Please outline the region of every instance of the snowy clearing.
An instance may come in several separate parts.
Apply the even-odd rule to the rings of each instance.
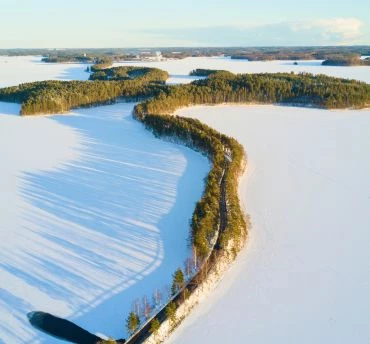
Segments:
[[[213,107],[194,107],[181,110],[178,114],[195,117],[221,131],[238,139],[246,148],[249,161],[247,174],[240,187],[240,195],[246,209],[252,217],[252,228],[247,246],[233,267],[223,278],[215,292],[190,315],[171,339],[170,343],[214,343],[247,342],[255,344],[261,343],[370,343],[370,330],[368,324],[370,313],[369,287],[370,283],[370,181],[370,162],[368,158],[370,151],[370,111],[335,111],[269,106],[217,106]]]

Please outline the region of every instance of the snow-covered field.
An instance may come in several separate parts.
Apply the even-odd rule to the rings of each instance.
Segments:
[[[247,247],[231,270],[225,276],[212,296],[199,306],[174,335],[171,343],[292,343],[370,343],[369,319],[370,315],[370,159],[370,111],[333,111],[271,106],[218,106],[214,107],[194,107],[181,110],[179,114],[197,118],[217,129],[238,139],[246,148],[249,160],[248,171],[241,185],[240,194],[247,211],[251,214],[253,226]]]
[[[0,103],[0,203],[3,211],[0,220],[0,343],[51,343],[56,341],[29,327],[26,315],[29,311],[40,310],[66,317],[89,330],[119,337],[124,335],[124,318],[134,299],[168,283],[172,272],[182,263],[187,254],[188,219],[202,190],[202,180],[209,167],[205,158],[186,148],[156,139],[131,117],[132,104],[123,104],[73,111],[72,115],[21,118],[17,116],[19,105]],[[248,247],[215,293],[189,318],[173,340],[177,343],[224,341],[240,338],[256,343],[280,340],[284,342],[367,342],[370,338],[365,322],[369,317],[368,291],[370,287],[369,244],[369,162],[369,111],[328,112],[303,108],[262,107],[220,107],[188,109],[184,111],[239,139],[246,147],[250,161],[248,174],[241,188],[242,197],[254,222]],[[190,58],[183,60],[144,64],[168,70],[174,83],[191,81],[188,72],[196,68],[226,69],[237,72],[307,71],[370,81],[370,67],[321,67],[317,61],[303,62],[297,67],[290,62],[253,62],[215,58]],[[14,85],[21,82],[49,79],[87,79],[84,65],[41,64],[38,57],[0,57],[0,86]],[[223,311],[233,315],[230,322]]]
[[[260,62],[256,61],[250,62],[246,60],[233,60],[229,58],[217,57],[192,57],[180,60],[171,60],[156,62],[132,62],[118,63],[114,65],[130,65],[156,67],[168,71],[170,75],[169,83],[188,83],[198,78],[189,76],[189,72],[196,68],[215,69],[219,69],[228,70],[234,73],[265,73],[286,72],[290,73],[292,71],[296,73],[303,72],[307,72],[315,74],[324,74],[332,76],[364,81],[370,84],[370,67],[344,67],[322,66],[322,61],[317,60],[309,61],[298,61],[298,65],[294,65],[294,61],[276,61]]]

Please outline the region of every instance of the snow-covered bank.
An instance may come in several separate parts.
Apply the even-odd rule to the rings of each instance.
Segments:
[[[85,71],[87,65],[83,64],[76,64],[46,63],[42,62],[40,56],[22,56],[16,57],[0,56],[0,68],[1,72],[0,77],[0,87],[13,86],[17,85],[21,83],[54,79],[55,80],[87,80],[90,74]]]
[[[289,73],[292,71],[296,73],[305,72],[316,74],[325,74],[331,76],[358,80],[370,83],[370,67],[341,67],[321,66],[322,60],[304,61],[298,61],[298,65],[294,65],[294,61],[270,61],[262,62],[258,61],[234,60],[227,58],[193,57],[180,60],[171,60],[156,62],[130,62],[118,63],[114,65],[129,65],[155,67],[168,71],[170,75],[169,83],[188,83],[200,77],[189,77],[189,72],[197,68],[214,69],[228,70],[234,73],[271,73],[284,72]]]
[[[248,155],[248,168],[247,177],[241,185],[240,194],[253,223],[248,245],[234,267],[223,278],[222,282],[212,296],[199,306],[174,335],[170,343],[224,343],[232,342],[273,343],[346,343],[350,342],[363,343],[370,341],[370,332],[367,321],[370,315],[369,287],[370,283],[370,217],[370,186],[368,177],[370,173],[369,150],[370,111],[329,111],[312,109],[266,106],[221,106],[216,107],[196,107],[180,110],[179,114],[195,117],[228,135],[233,136],[246,147]]]
[[[5,343],[41,342],[50,343],[56,341],[39,333],[28,325],[27,312],[41,310],[73,320],[91,332],[100,332],[116,337],[124,337],[124,322],[132,301],[144,295],[150,296],[153,290],[170,282],[172,272],[183,263],[188,254],[186,243],[189,233],[188,220],[202,192],[202,181],[210,166],[205,158],[189,149],[156,139],[131,117],[132,102],[75,111],[72,116],[39,117],[23,118],[16,116],[19,105],[0,103],[0,123],[1,199],[4,214],[0,220],[0,272],[1,288],[0,337]]]

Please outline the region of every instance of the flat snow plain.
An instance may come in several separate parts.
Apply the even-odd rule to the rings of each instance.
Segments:
[[[131,116],[134,103],[124,103],[74,111],[68,115],[19,118],[19,104],[0,103],[0,154],[1,168],[0,177],[2,214],[0,221],[0,343],[53,343],[58,341],[35,330],[28,324],[27,313],[37,309],[70,319],[93,333],[99,332],[118,338],[125,336],[125,318],[129,311],[132,301],[145,295],[150,296],[154,288],[161,288],[170,282],[172,272],[181,265],[188,255],[187,240],[189,233],[189,221],[196,202],[200,197],[203,187],[202,181],[209,169],[207,158],[187,148],[157,139]],[[24,59],[26,66],[21,67],[28,82],[40,65],[28,59]],[[55,65],[56,70],[44,77],[57,79],[69,73],[70,65]],[[13,80],[2,78],[3,84],[12,84]],[[13,74],[17,75],[19,68],[18,62]],[[84,66],[78,65],[83,72]]]

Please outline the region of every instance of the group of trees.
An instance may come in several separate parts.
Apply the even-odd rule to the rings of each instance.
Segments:
[[[322,65],[327,66],[370,66],[370,60],[369,58],[363,59],[358,55],[336,55],[334,56],[330,56],[329,58],[322,62]]]
[[[184,271],[182,268],[178,268],[173,275],[173,279],[171,287],[167,286],[161,290],[157,289],[154,290],[151,301],[146,295],[140,300],[135,300],[132,305],[132,309],[129,314],[126,320],[126,329],[128,333],[132,335],[140,326],[143,323],[150,319],[163,305],[167,305],[164,311],[166,318],[172,322],[176,322],[176,312],[178,304],[172,300],[177,294],[181,293],[184,301],[188,295],[186,287],[185,289],[186,284],[194,274],[197,271],[193,260],[187,259],[184,264]],[[154,334],[159,330],[160,322],[157,318],[152,318],[150,325],[150,332]]]
[[[124,66],[119,66],[121,67],[116,67],[100,69],[92,69],[93,72],[90,76],[90,80],[109,80],[114,81],[131,80],[139,78],[143,82],[150,82],[155,81],[164,83],[168,77],[168,73],[164,71],[157,68],[140,67]]]
[[[55,113],[68,111],[72,108],[107,103],[115,101],[119,97],[125,97],[137,99],[156,95],[164,87],[163,84],[167,78],[168,74],[157,69],[148,68],[144,70],[132,67],[130,71],[131,78],[127,80],[103,81],[45,81],[22,84],[17,86],[0,89],[0,101],[7,101],[21,103],[21,115],[28,115],[46,113]]]
[[[343,108],[354,107],[358,108],[370,106],[370,85],[359,81],[335,78],[322,75],[314,75],[305,73],[297,74],[292,73],[260,74],[243,74],[235,75],[229,72],[223,71],[211,74],[207,79],[195,81],[188,85],[173,86],[165,89],[156,97],[141,104],[142,111],[153,114],[173,113],[176,109],[194,104],[214,104],[230,102],[238,103],[243,102],[276,103],[292,103],[305,106],[310,105],[325,108]]]
[[[168,73],[155,68],[125,67],[115,67],[96,71],[91,75],[92,81],[47,81],[28,83],[17,86],[0,89],[0,101],[21,102],[21,114],[26,115],[45,113],[65,112],[75,107],[95,105],[114,101],[117,97],[127,97],[137,99],[148,97],[155,97],[143,103],[140,110],[150,114],[171,113],[178,108],[194,104],[214,104],[228,102],[292,103],[302,105],[312,105],[325,108],[341,108],[354,107],[359,108],[369,106],[370,102],[370,85],[359,81],[334,78],[322,75],[277,73],[278,74],[243,74],[237,75],[224,71],[201,70],[201,74],[208,75],[207,79],[195,81],[189,85],[168,86],[163,84],[168,77]]]

